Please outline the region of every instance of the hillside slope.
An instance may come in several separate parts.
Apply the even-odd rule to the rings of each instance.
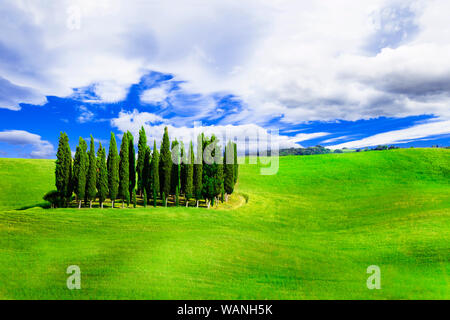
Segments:
[[[46,210],[39,208],[13,210],[42,202],[42,194],[53,188],[53,160],[0,160],[0,298],[23,299],[47,298],[52,299],[122,298],[161,299],[388,299],[449,299],[450,245],[450,150],[436,149],[402,149],[373,152],[281,157],[279,173],[273,176],[261,176],[257,165],[241,165],[237,192],[249,196],[249,203],[235,210],[212,210],[189,208],[108,209],[68,209]],[[78,264],[82,271],[82,290],[70,291],[65,286],[67,265]],[[381,270],[382,290],[367,290],[368,265],[378,265]]]

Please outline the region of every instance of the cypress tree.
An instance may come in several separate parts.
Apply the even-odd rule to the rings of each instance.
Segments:
[[[203,188],[202,193],[207,201],[208,209],[211,203],[214,206],[216,196],[221,192],[218,188],[218,165],[216,161],[216,138],[213,134],[210,139],[204,139],[203,144],[203,150],[211,150],[211,152],[207,151],[208,153],[204,155],[211,158],[208,162],[204,160],[202,172],[203,178],[202,182],[203,184]]]
[[[97,187],[99,200],[101,208],[103,208],[103,204],[106,199],[108,196],[108,173],[106,161],[106,152],[105,148],[102,147],[101,142],[97,153],[97,162],[98,172]]]
[[[198,208],[199,201],[202,197],[203,183],[203,176],[202,172],[203,168],[203,134],[202,134],[198,136],[197,141],[197,157],[194,166],[194,194],[196,201],[196,205]]]
[[[129,153],[128,138],[128,134],[124,133],[122,139],[120,151],[119,172],[119,188],[118,192],[119,196],[122,200],[122,208],[124,208],[124,202],[129,202],[130,195],[129,192]]]
[[[224,180],[223,167],[224,169],[223,161],[221,155],[222,155],[221,150],[219,145],[217,151],[215,152],[219,152],[220,158],[218,159],[216,176],[215,185],[215,194],[217,198],[221,195],[222,195],[222,202],[223,200]]]
[[[186,178],[186,174],[187,166],[186,167],[187,161],[187,155],[185,149],[184,143],[182,142],[180,142],[181,147],[180,158],[180,179],[179,189],[180,195],[184,193],[185,193]]]
[[[114,208],[114,201],[118,198],[119,180],[119,157],[117,149],[117,146],[114,133],[111,132],[111,137],[110,141],[108,158],[107,162],[108,172],[108,182],[109,196],[112,202],[112,208]]]
[[[88,198],[90,204],[90,208],[92,208],[92,200],[95,200],[97,192],[96,186],[97,184],[96,179],[97,181],[97,163],[96,159],[95,150],[94,140],[91,134],[90,148],[89,153],[89,166],[87,176],[86,188],[87,200]]]
[[[166,128],[165,126],[163,138],[161,145],[160,164],[159,162],[160,168],[160,185],[161,191],[164,195],[164,205],[167,206],[167,198],[170,193],[171,185],[171,178],[172,160],[170,148],[170,143],[167,126]]]
[[[82,201],[85,197],[86,181],[88,166],[87,144],[84,139],[80,137],[79,140],[79,144],[76,149],[74,164],[73,173],[73,184],[75,193],[77,197],[78,207],[80,210]]]
[[[194,154],[192,140],[190,143],[188,156],[187,157],[188,161],[185,165],[185,182],[184,186],[185,192],[186,207],[188,207],[189,203],[189,199],[193,196],[194,190],[194,185],[193,181],[194,173]]]
[[[145,209],[147,206],[147,193],[145,188],[144,186],[143,193],[143,201],[144,203],[143,204]]]
[[[138,191],[141,195],[145,185],[144,180],[144,176],[143,172],[145,163],[145,158],[147,147],[147,139],[144,127],[142,126],[139,132],[138,151],[137,166],[136,171],[137,169],[138,181]]]
[[[224,185],[225,197],[225,201],[228,201],[228,195],[233,193],[234,187],[234,147],[230,140],[225,148],[224,155]]]
[[[55,170],[55,185],[59,193],[62,198],[62,202],[63,206],[67,206],[68,201],[69,201],[72,194],[72,159],[68,136],[66,133],[61,132],[60,135],[57,153],[56,167]]]
[[[171,152],[172,160],[171,181],[171,193],[174,194],[176,193],[176,188],[180,189],[180,173],[181,169],[180,162],[180,143],[175,139],[172,143]]]
[[[136,193],[136,189],[133,189],[132,194],[133,207],[136,208],[137,204]]]
[[[237,147],[236,143],[233,143],[234,153],[234,183],[236,183],[238,178],[238,168],[237,151]]]
[[[131,195],[136,185],[136,169],[135,154],[134,139],[132,134],[128,130],[127,134],[128,136],[129,156],[129,194]]]
[[[152,186],[151,171],[151,153],[150,148],[146,145],[143,163],[143,167],[141,177],[142,181],[141,182],[141,188],[147,190],[151,191]]]
[[[152,190],[153,194],[154,205],[156,206],[156,200],[158,195],[160,191],[160,187],[159,166],[160,168],[159,161],[159,154],[156,145],[156,141],[154,141],[153,153],[152,156],[150,169],[151,175],[151,185],[149,190]]]

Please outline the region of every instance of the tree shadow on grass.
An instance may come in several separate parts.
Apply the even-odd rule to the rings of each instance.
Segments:
[[[42,209],[47,209],[51,208],[51,204],[47,202],[43,202],[41,203],[30,205],[25,206],[15,209],[22,211],[22,210],[26,210],[37,207],[44,208]]]

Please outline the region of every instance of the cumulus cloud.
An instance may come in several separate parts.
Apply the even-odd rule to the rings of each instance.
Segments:
[[[157,115],[151,113],[134,110],[133,112],[121,111],[119,116],[111,121],[111,125],[116,128],[121,132],[130,131],[135,138],[134,140],[137,144],[140,127],[144,127],[150,146],[155,139],[159,148],[165,128],[167,126],[171,140],[176,139],[183,142],[187,145],[191,141],[196,145],[196,140],[199,134],[203,133],[207,136],[216,135],[220,141],[220,144],[227,140],[240,141],[238,145],[240,152],[248,151],[253,152],[259,149],[267,150],[270,146],[280,148],[300,147],[298,142],[310,140],[330,134],[325,132],[309,133],[301,133],[291,137],[279,135],[277,130],[268,130],[255,124],[235,125],[217,125],[203,126],[201,122],[197,122],[191,127],[173,125],[170,120],[164,119]]]
[[[441,136],[450,134],[450,120],[439,120],[415,125],[405,129],[389,131],[381,133],[359,140],[347,142],[328,147],[332,149],[340,149],[345,147],[350,148],[360,148],[379,145],[408,143],[407,142],[432,136]]]
[[[30,157],[35,158],[46,158],[54,156],[55,152],[53,145],[48,141],[41,139],[41,136],[26,131],[20,130],[7,130],[0,132],[0,142],[8,143],[9,144],[19,146],[31,146],[33,150],[29,154]]]

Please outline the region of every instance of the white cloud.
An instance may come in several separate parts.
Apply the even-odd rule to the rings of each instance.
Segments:
[[[295,137],[290,138],[290,141],[294,142],[298,142],[310,140],[328,135],[331,133],[323,132],[317,132],[315,133],[299,133],[294,136]]]
[[[41,139],[41,136],[26,131],[20,130],[7,130],[0,132],[0,142],[4,142],[13,145],[23,146],[30,145],[34,149],[30,152],[29,156],[33,158],[46,158],[54,156],[55,153],[53,145],[48,141]]]
[[[132,112],[120,112],[118,118],[111,120],[111,125],[123,133],[129,131],[133,134],[135,143],[137,143],[140,128],[143,126],[146,132],[149,145],[153,147],[153,141],[157,141],[157,146],[159,147],[166,126],[168,128],[170,139],[173,140],[183,141],[186,145],[192,140],[195,146],[197,137],[200,133],[205,133],[206,136],[216,135],[221,142],[232,140],[241,141],[238,144],[240,152],[244,152],[247,144],[248,151],[253,151],[257,150],[258,146],[266,148],[266,144],[274,143],[280,148],[301,147],[296,142],[310,140],[328,133],[323,133],[299,134],[293,137],[278,135],[278,132],[265,129],[255,124],[235,125],[219,125],[203,126],[199,122],[193,127],[179,126],[175,126],[168,120],[164,119],[157,115],[146,112],[139,113],[136,109]]]
[[[168,85],[163,85],[146,90],[141,94],[140,98],[141,102],[148,103],[160,103],[164,101],[168,96],[169,94],[168,89],[169,89]]]
[[[94,116],[94,113],[91,111],[85,106],[81,106],[78,108],[81,112],[77,120],[80,123],[85,123],[93,120]]]
[[[450,120],[433,121],[426,123],[416,125],[405,129],[397,130],[381,133],[359,140],[347,142],[328,147],[332,149],[340,149],[345,147],[350,148],[360,148],[379,145],[408,143],[408,142],[428,137],[441,135],[450,134]]]

